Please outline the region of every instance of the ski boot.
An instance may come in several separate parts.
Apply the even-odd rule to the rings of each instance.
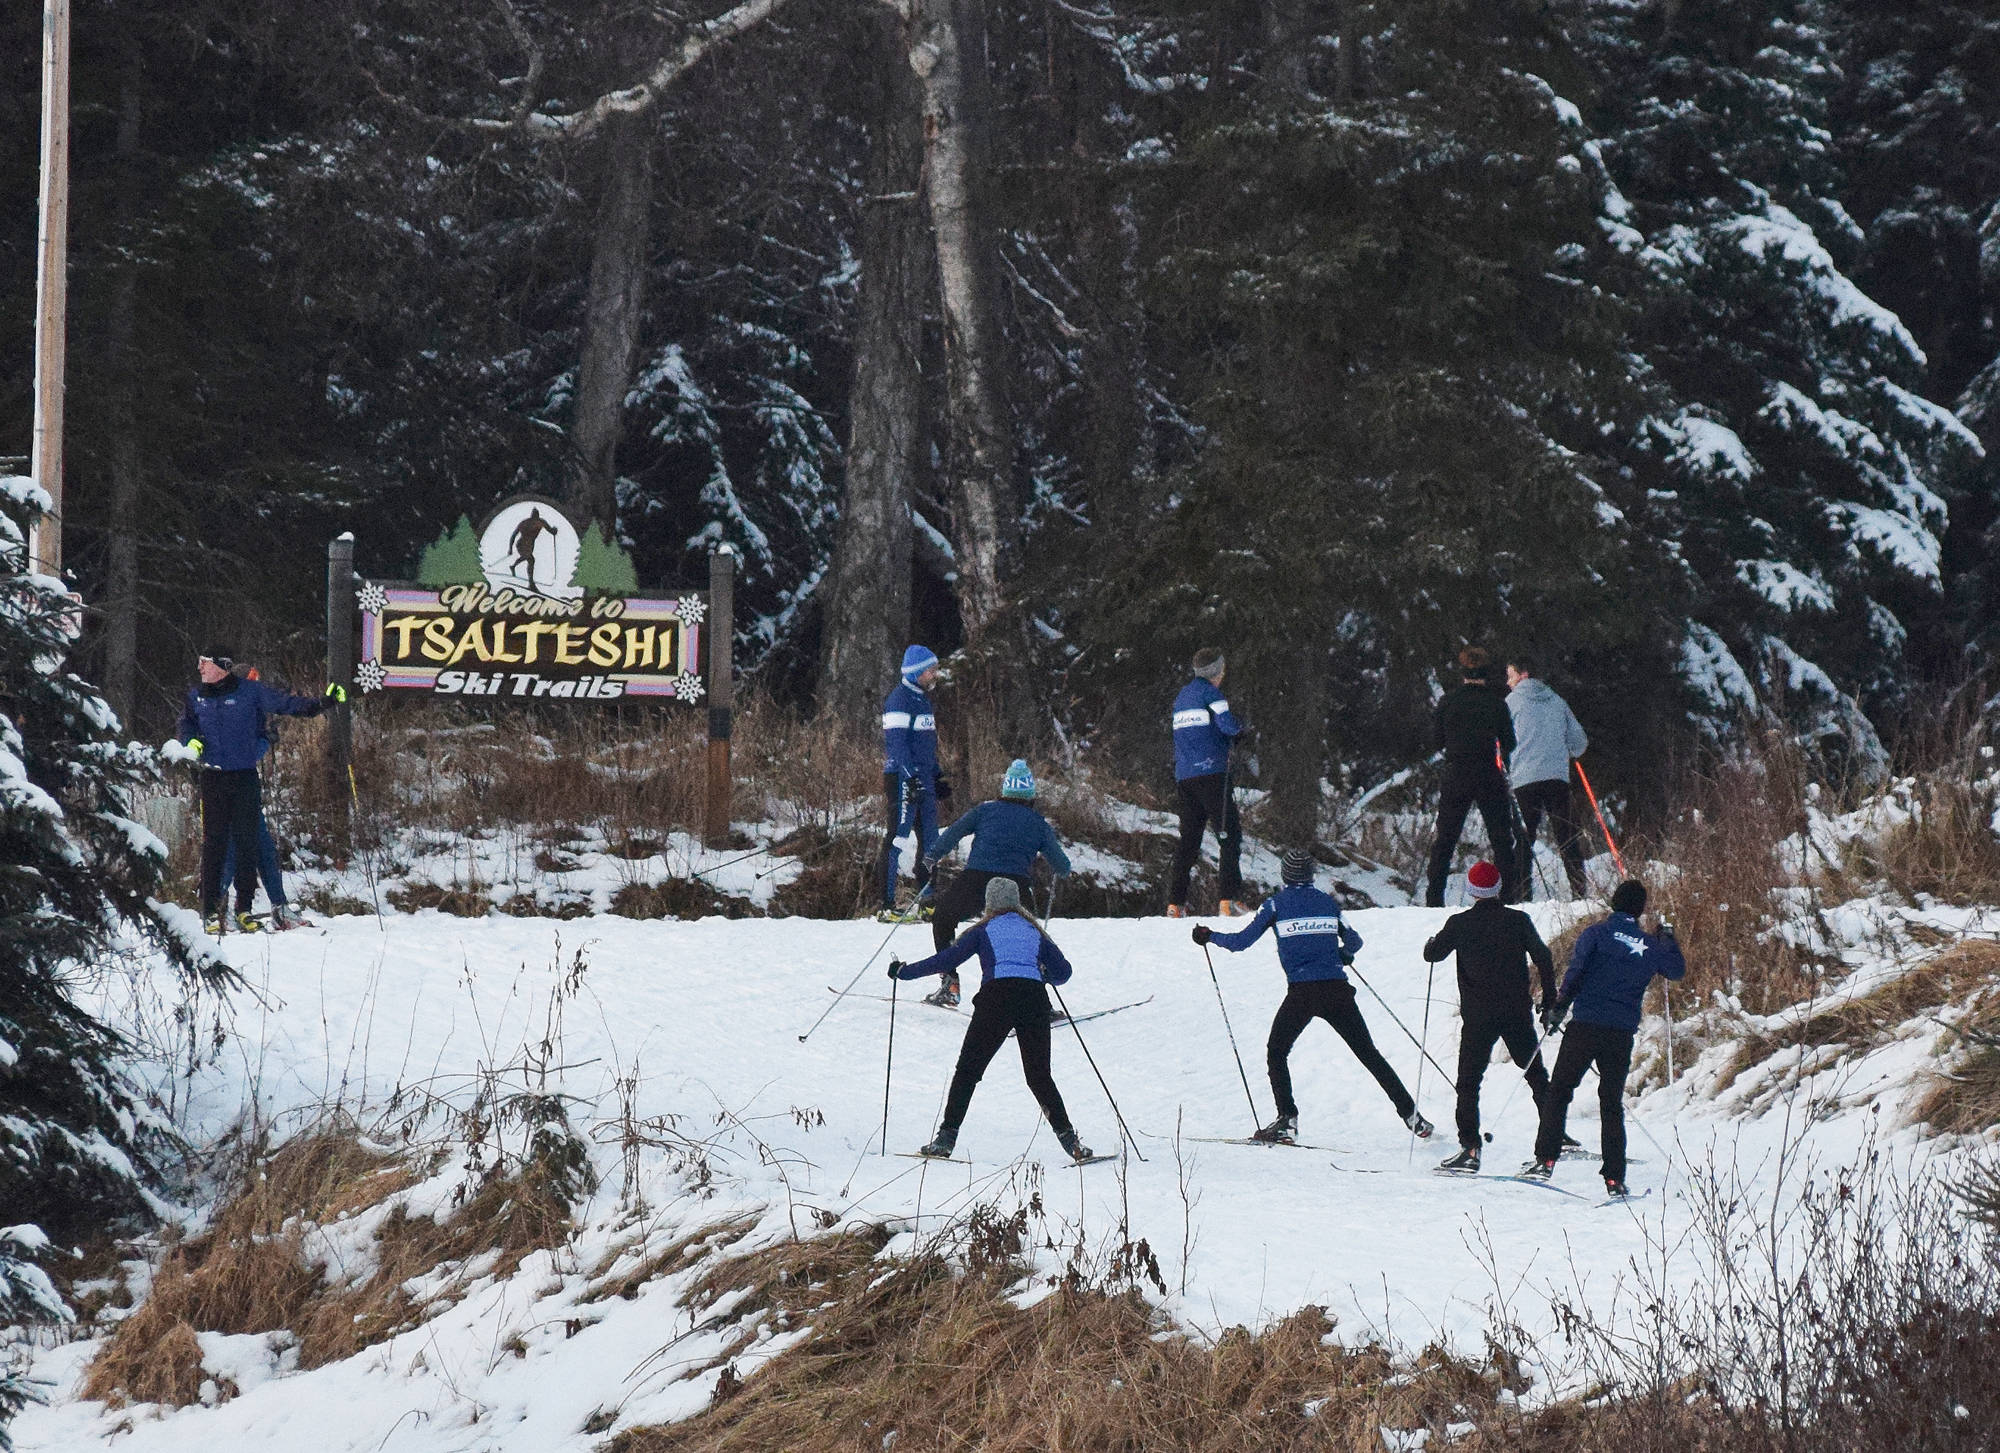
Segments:
[[[961,997],[961,988],[959,979],[954,975],[949,975],[935,992],[924,997],[923,1002],[942,1008],[955,1009],[959,1006]]]
[[[1242,916],[1246,911],[1239,900],[1227,899],[1220,899],[1218,905],[1218,917],[1231,918]]]
[[[228,927],[227,921],[221,913],[217,912],[206,917],[204,921],[204,933],[219,938],[224,935]]]
[[[1440,1163],[1438,1169],[1444,1172],[1463,1175],[1477,1175],[1480,1168],[1480,1151],[1475,1146],[1462,1149],[1455,1155]]]
[[[1610,1177],[1606,1177],[1604,1181],[1607,1198],[1614,1199],[1625,1199],[1630,1197],[1631,1193],[1628,1185],[1624,1180]]]
[[[1581,1142],[1575,1138],[1566,1133],[1562,1137],[1559,1154],[1560,1158],[1567,1159],[1583,1157],[1589,1154]]]
[[[1414,1108],[1411,1112],[1403,1118],[1406,1125],[1418,1139],[1429,1139],[1433,1133],[1435,1127]]]
[[[1298,1122],[1297,1114],[1287,1115],[1281,1114],[1269,1124],[1253,1133],[1251,1139],[1259,1142],[1286,1145],[1295,1144]]]
[[[1082,1162],[1093,1158],[1093,1151],[1081,1142],[1076,1131],[1072,1129],[1059,1133],[1058,1142],[1061,1148],[1073,1161]]]
[[[234,917],[234,923],[238,931],[246,933],[255,933],[263,931],[263,923],[250,913],[245,911],[237,913]]]
[[[1184,905],[1170,903],[1166,909],[1166,916],[1172,919],[1179,919],[1186,916],[1186,911]]]
[[[1517,1174],[1522,1179],[1544,1181],[1551,1181],[1556,1162],[1533,1159],[1523,1165]]]
[[[941,1126],[931,1141],[922,1147],[916,1154],[928,1158],[947,1159],[952,1156],[958,1131],[955,1126]]]

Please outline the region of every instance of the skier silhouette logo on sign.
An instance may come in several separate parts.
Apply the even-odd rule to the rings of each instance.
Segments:
[[[539,592],[535,572],[535,553],[537,543],[544,534],[554,534],[554,528],[542,516],[538,508],[516,527],[509,541],[511,556],[510,566],[521,566],[530,590]]]

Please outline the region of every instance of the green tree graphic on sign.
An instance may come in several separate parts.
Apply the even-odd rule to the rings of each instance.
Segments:
[[[455,527],[444,532],[423,552],[418,572],[418,583],[432,587],[441,587],[454,584],[477,584],[484,578],[477,536],[468,518],[462,514]]]
[[[598,523],[593,520],[580,540],[577,560],[571,584],[591,594],[610,595],[628,595],[637,590],[636,572],[629,554],[614,542],[606,539]]]

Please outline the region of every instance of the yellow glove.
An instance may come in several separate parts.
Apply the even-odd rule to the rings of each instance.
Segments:
[[[327,701],[332,704],[345,704],[349,698],[345,687],[336,683],[327,685],[324,695]]]
[[[189,751],[198,759],[202,754],[204,749],[204,743],[198,738],[191,738],[186,745]]]

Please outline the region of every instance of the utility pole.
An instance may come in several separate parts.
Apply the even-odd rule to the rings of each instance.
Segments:
[[[66,327],[66,270],[69,154],[70,0],[44,0],[44,16],[34,414],[30,474],[50,498],[50,510],[35,526],[30,546],[38,571],[60,578],[62,562],[63,476],[62,450]]]

